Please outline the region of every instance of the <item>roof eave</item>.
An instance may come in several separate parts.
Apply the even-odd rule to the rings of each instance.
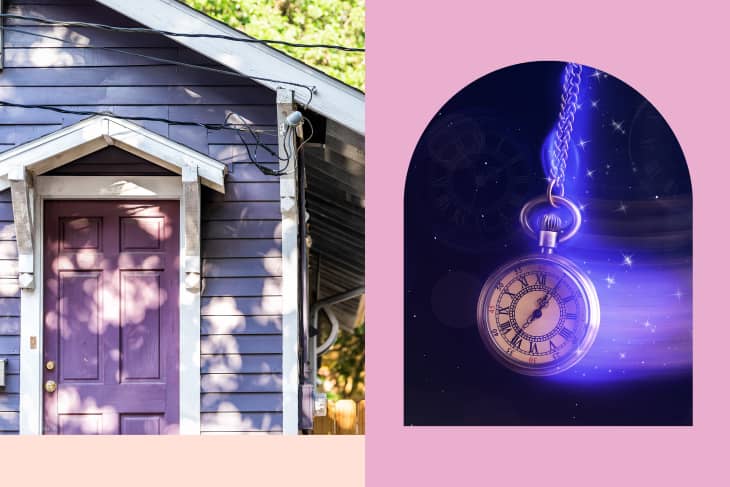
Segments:
[[[237,43],[222,39],[202,37],[169,37],[175,41],[241,74],[270,80],[254,80],[274,90],[281,86],[293,89],[295,101],[305,106],[311,97],[309,91],[304,87],[277,82],[272,80],[282,80],[317,88],[308,107],[313,110],[339,123],[360,134],[365,133],[364,94],[357,90],[271,47],[255,43]],[[97,0],[102,4],[147,27],[162,30],[233,36],[245,39],[250,37],[175,0],[145,0],[143,7],[138,2],[127,0]]]

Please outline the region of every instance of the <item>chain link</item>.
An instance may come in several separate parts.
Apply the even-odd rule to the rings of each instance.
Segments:
[[[565,193],[565,173],[568,158],[570,141],[573,129],[573,125],[578,104],[578,97],[581,79],[582,65],[569,62],[565,69],[562,88],[561,103],[561,108],[558,120],[557,127],[550,158],[550,174],[552,182],[550,187],[558,191],[562,197]]]

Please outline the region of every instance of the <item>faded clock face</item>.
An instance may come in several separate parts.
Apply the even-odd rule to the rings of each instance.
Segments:
[[[439,242],[460,252],[478,254],[489,249],[503,249],[505,228],[511,228],[514,216],[531,194],[532,183],[540,178],[531,162],[531,149],[523,144],[515,129],[508,128],[496,123],[497,117],[484,108],[474,107],[448,115],[437,116],[428,130],[424,149],[427,166],[428,187],[426,197],[431,209],[430,215],[431,231],[438,236]]]
[[[500,361],[515,371],[530,375],[551,375],[562,371],[574,365],[583,357],[594,341],[598,325],[598,302],[594,287],[588,278],[570,262],[557,256],[536,256],[516,261],[501,268],[485,283],[479,300],[478,319],[481,336],[487,347]]]

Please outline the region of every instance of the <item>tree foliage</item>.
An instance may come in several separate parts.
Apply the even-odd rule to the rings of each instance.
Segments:
[[[352,399],[357,401],[363,399],[365,395],[365,326],[364,324],[349,332],[341,332],[337,340],[330,350],[321,357],[321,366],[318,373],[322,388],[327,394],[329,399]]]
[[[364,0],[183,0],[189,5],[215,18],[256,38],[287,41],[312,44],[335,44],[350,47],[364,47],[365,37],[365,23]],[[330,49],[312,48],[295,48],[283,46],[272,46],[353,86],[363,89],[365,79],[365,54],[361,52],[344,52]]]

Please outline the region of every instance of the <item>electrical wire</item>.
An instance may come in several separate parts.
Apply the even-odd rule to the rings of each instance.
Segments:
[[[23,30],[11,27],[0,27],[0,30],[13,32],[54,40],[77,48],[86,49],[94,49],[134,56],[166,65],[173,65],[238,77],[240,78],[273,83],[278,83],[303,88],[307,90],[309,94],[308,100],[304,103],[305,110],[310,105],[317,87],[299,83],[249,75],[227,70],[194,64],[152,56],[128,50],[101,46],[88,46],[79,44],[62,38]]]
[[[108,111],[99,112],[95,111],[65,109],[57,106],[34,104],[23,104],[0,100],[0,106],[30,109],[42,109],[59,113],[86,116],[106,115],[125,120],[136,121],[158,122],[181,126],[196,126],[211,130],[234,130],[246,149],[250,161],[264,174],[275,176],[289,174],[288,169],[293,155],[299,153],[304,144],[313,137],[314,130],[310,120],[304,116],[304,121],[309,125],[310,134],[294,149],[291,134],[295,127],[287,125],[284,135],[283,149],[285,157],[281,157],[262,142],[258,134],[273,133],[259,129],[255,129],[240,115],[230,112],[222,124],[181,121],[155,117],[137,116],[120,116]],[[1,25],[0,30],[4,30],[54,40],[77,48],[88,49],[96,49],[138,57],[166,65],[174,65],[248,79],[291,85],[306,89],[310,94],[305,106],[305,110],[313,99],[316,87],[293,82],[241,74],[237,72],[157,57],[117,48],[81,45],[66,39]],[[321,44],[300,44],[281,41],[250,39],[243,39],[229,36],[200,34],[187,34],[144,28],[128,28],[82,22],[63,22],[47,19],[8,14],[0,14],[0,18],[9,18],[19,20],[27,20],[54,26],[85,27],[124,32],[149,33],[185,37],[209,37],[264,44],[280,44],[295,47],[318,47],[339,49],[347,51],[365,51],[363,49]],[[284,166],[277,170],[269,168],[258,162],[258,152],[259,146],[280,162],[285,162]],[[245,127],[246,131],[254,138],[255,144],[250,144],[245,141],[241,125]],[[242,124],[230,124],[229,120],[234,114]],[[249,147],[254,146],[253,154]]]
[[[288,126],[285,135],[284,149],[286,157],[282,158],[262,141],[258,134],[276,135],[276,131],[255,129],[239,115],[235,114],[243,123],[238,125],[244,125],[255,141],[254,145],[245,141],[241,129],[235,125],[227,123],[230,116],[234,115],[233,111],[229,113],[224,124],[207,123],[173,120],[163,118],[142,116],[122,116],[109,111],[98,112],[94,111],[68,109],[55,106],[43,105],[21,104],[0,100],[0,106],[28,109],[38,109],[51,111],[64,114],[70,114],[84,116],[96,116],[105,115],[124,120],[134,121],[159,122],[179,126],[196,126],[214,131],[229,130],[237,133],[249,156],[249,160],[263,173],[267,175],[280,176],[286,174],[291,158],[291,154],[286,145],[286,141],[291,133],[292,127]],[[259,163],[257,157],[259,147],[280,161],[286,161],[286,165],[281,170],[273,170]],[[255,146],[253,156],[250,149],[251,145]],[[310,121],[305,118],[313,131]],[[301,144],[297,149],[301,149]],[[311,139],[311,135],[307,140]]]
[[[301,43],[279,40],[247,38],[243,38],[220,34],[199,34],[175,32],[142,27],[122,27],[103,24],[78,21],[57,21],[57,20],[12,14],[0,14],[0,17],[10,19],[30,21],[53,26],[72,27],[82,27],[113,31],[134,33],[159,34],[174,37],[201,38],[213,38],[246,43],[272,45],[280,45],[297,48],[318,48],[339,50],[347,52],[365,52],[364,48],[349,47],[340,45],[313,43],[315,44]]]
[[[314,135],[314,130],[313,126],[311,122],[308,118],[304,117],[303,116],[303,121],[304,121],[308,124],[310,129],[310,133],[308,137],[304,138],[297,148],[297,154],[302,148],[302,147],[312,139]]]
[[[215,131],[224,130],[238,130],[234,128],[223,124],[182,121],[168,119],[164,118],[141,116],[124,116],[115,114],[110,111],[94,111],[67,109],[56,106],[35,104],[23,104],[0,100],[0,106],[30,109],[39,109],[57,112],[57,113],[78,115],[85,116],[91,116],[104,115],[125,120],[134,121],[160,122],[171,125],[186,126],[196,126]],[[273,133],[273,131],[266,131],[258,129],[251,129],[261,133]]]
[[[308,118],[304,117],[302,120],[308,124],[310,131],[309,136],[304,139],[295,149],[292,145],[292,132],[295,128],[289,125],[287,125],[284,135],[284,142],[282,146],[285,158],[275,153],[266,145],[262,143],[258,135],[242,117],[234,112],[230,112],[226,117],[223,125],[236,130],[241,141],[246,149],[249,160],[254,163],[261,172],[268,175],[279,176],[290,174],[289,167],[293,155],[298,154],[304,144],[313,138],[314,130],[313,126]],[[261,147],[267,152],[281,162],[285,162],[284,166],[278,169],[272,169],[265,166],[258,162],[258,148]],[[253,154],[243,138],[243,132],[239,127],[244,126],[245,128],[255,140]],[[228,121],[234,116],[242,123],[236,124],[232,124]]]
[[[280,156],[261,140],[259,134],[277,135],[276,131],[253,128],[245,119],[235,112],[228,112],[223,124],[197,122],[174,120],[159,117],[137,116],[124,116],[115,114],[110,111],[97,111],[68,109],[56,106],[33,104],[23,104],[0,100],[0,106],[28,109],[40,109],[65,114],[70,114],[82,116],[109,116],[123,120],[149,122],[158,122],[176,126],[195,126],[214,131],[230,130],[236,132],[247,152],[249,161],[253,163],[263,174],[271,176],[282,176],[288,174],[289,165],[294,154],[298,154],[302,148],[314,136],[314,129],[310,120],[304,116],[303,121],[309,125],[309,134],[295,149],[292,145],[292,132],[295,128],[288,125],[285,131],[283,148],[285,157]],[[271,169],[258,161],[258,148],[261,148],[280,162],[286,162],[281,169]],[[254,144],[245,141],[242,125],[254,140]],[[242,123],[234,124],[228,123],[233,115]],[[255,147],[252,154],[250,146]]]

